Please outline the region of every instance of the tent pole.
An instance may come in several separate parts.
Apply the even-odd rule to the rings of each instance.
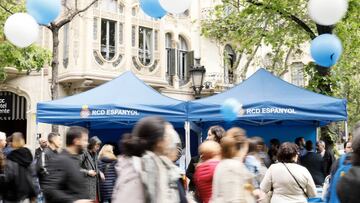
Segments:
[[[184,127],[185,129],[185,151],[186,149],[185,154],[185,167],[187,170],[187,168],[189,164],[191,159],[190,142],[190,125],[189,121],[185,121]]]
[[[35,133],[34,146],[33,144],[34,148],[34,153],[36,148],[39,138],[40,140],[39,129],[39,125],[37,121],[36,122],[35,129]]]
[[[345,129],[345,141],[348,141],[349,140],[348,127],[348,122],[346,121],[344,121]]]

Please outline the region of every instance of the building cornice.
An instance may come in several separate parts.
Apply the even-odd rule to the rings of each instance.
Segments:
[[[70,73],[64,73],[59,75],[59,83],[65,83],[77,81],[88,80],[93,80],[97,82],[95,83],[104,83],[109,81],[119,76],[121,74],[117,75],[113,74],[115,73],[83,73],[79,72],[77,73],[72,72]],[[150,77],[139,75],[136,76],[147,84],[154,87],[168,87],[169,85],[167,81],[158,78]]]

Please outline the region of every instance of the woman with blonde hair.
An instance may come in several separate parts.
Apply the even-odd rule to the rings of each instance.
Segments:
[[[14,150],[17,149],[21,148],[25,146],[25,140],[23,134],[20,132],[16,132],[12,134],[12,141],[11,146]]]
[[[114,147],[112,145],[106,144],[102,147],[102,148],[99,153],[98,166],[99,164],[99,170],[104,174],[105,178],[104,180],[100,181],[100,188],[101,202],[107,203],[111,203],[112,194],[115,183],[117,177],[115,167],[117,160],[116,156],[115,156],[113,151]]]
[[[239,128],[232,128],[226,132],[225,137],[221,138],[222,156],[222,161],[216,166],[213,182],[213,190],[212,197],[210,202],[215,203],[231,202],[234,203],[252,203],[256,202],[255,198],[253,194],[253,184],[254,176],[248,171],[246,167],[243,163],[244,158],[248,150],[248,143],[246,137],[246,133],[243,129]]]

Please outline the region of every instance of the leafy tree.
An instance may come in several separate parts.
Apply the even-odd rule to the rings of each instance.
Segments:
[[[302,52],[304,46],[317,36],[321,34],[334,32],[342,41],[344,50],[341,58],[337,65],[330,69],[318,66],[313,63],[306,64],[306,71],[309,81],[309,89],[313,90],[320,93],[335,96],[348,98],[349,120],[353,122],[360,118],[360,103],[359,86],[356,82],[359,77],[358,71],[360,56],[360,35],[359,31],[360,23],[360,0],[349,0],[349,9],[347,14],[343,20],[335,25],[331,26],[323,26],[315,24],[308,16],[307,11],[307,6],[308,0],[222,0],[222,3],[216,6],[209,14],[207,19],[202,20],[202,34],[223,44],[229,43],[236,47],[239,55],[246,54],[247,58],[252,60],[260,45],[268,45],[272,50],[271,58],[272,64],[266,68],[275,74],[280,75],[287,71],[288,67],[287,60],[295,53]],[[247,68],[246,66],[239,71],[246,75]],[[328,132],[324,129],[325,134]]]
[[[34,70],[38,71],[47,64],[49,64],[51,56],[50,52],[36,45],[31,46],[23,49],[18,48],[11,44],[5,39],[3,27],[6,20],[12,13],[19,12],[24,12],[24,7],[20,3],[20,5],[12,1],[0,2],[0,81],[4,81],[6,78],[6,74],[5,67],[12,67],[16,68],[20,71],[24,71],[29,72]]]
[[[99,0],[90,0],[84,1],[88,3],[83,7],[81,9],[78,0],[63,0],[62,3],[64,10],[61,16],[49,25],[42,25],[49,29],[52,34],[52,50],[51,67],[52,71],[51,84],[51,97],[53,100],[59,98],[59,84],[58,80],[59,60],[59,35],[60,29],[64,27],[66,24],[70,23],[73,19],[89,9]],[[24,1],[20,4],[15,2],[15,0],[5,4],[0,3],[0,7],[4,11],[8,13],[13,13],[12,9],[16,8],[15,10],[19,9],[24,11]],[[58,127],[54,125],[52,131],[56,132],[58,131]],[[30,55],[30,53],[23,50],[26,55]],[[0,67],[1,65],[1,59],[0,61]]]

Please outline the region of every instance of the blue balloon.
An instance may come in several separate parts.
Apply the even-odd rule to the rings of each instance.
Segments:
[[[166,15],[166,11],[162,8],[158,0],[141,0],[140,3],[140,5],[143,11],[148,15],[154,18],[160,19],[161,18]]]
[[[60,15],[61,9],[61,0],[27,0],[26,6],[27,10],[27,12],[35,18],[38,23],[43,25],[47,25],[52,22]]]
[[[221,109],[221,113],[223,116],[225,121],[230,122],[236,120],[238,116],[239,112],[242,108],[241,104],[235,99],[230,98],[230,99],[225,100],[223,104],[222,105]]]
[[[325,67],[330,67],[334,65],[339,59],[342,53],[342,45],[340,40],[337,36],[330,34],[322,34],[314,39],[311,43],[311,55],[312,57],[318,65]]]

